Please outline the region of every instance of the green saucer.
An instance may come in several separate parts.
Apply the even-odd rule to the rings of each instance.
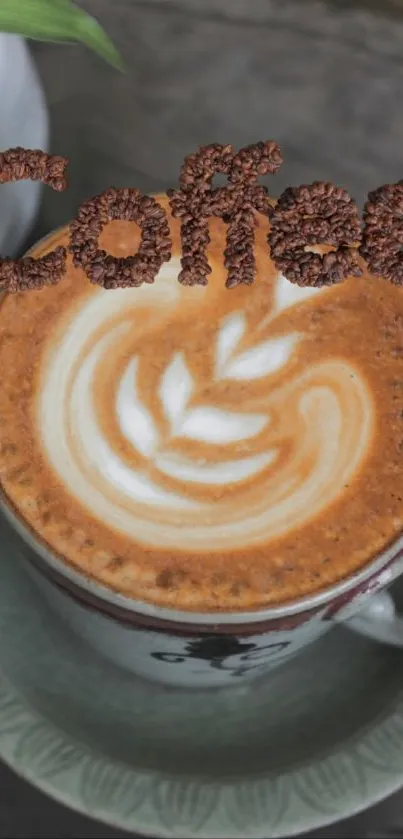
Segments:
[[[403,653],[367,641],[338,628],[263,680],[242,688],[200,692],[168,689],[141,681],[93,653],[49,610],[26,573],[6,524],[2,522],[0,577],[0,755],[18,773],[55,799],[92,817],[134,833],[167,837],[278,837],[306,831],[349,816],[387,796],[403,784]]]

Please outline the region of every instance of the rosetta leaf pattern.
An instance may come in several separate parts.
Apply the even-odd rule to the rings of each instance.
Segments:
[[[188,364],[182,352],[176,352],[169,361],[160,382],[159,395],[165,415],[170,424],[171,436],[180,435],[208,443],[227,443],[260,433],[269,420],[264,413],[237,412],[231,409],[224,410],[211,403],[192,407],[191,402],[192,396],[197,394],[197,387]],[[288,363],[299,339],[296,333],[256,342],[245,348],[240,343],[246,332],[246,320],[243,312],[234,312],[221,322],[216,341],[215,372],[215,382],[226,381],[251,382],[277,373]]]
[[[192,396],[197,395],[197,386],[188,364],[182,352],[176,352],[169,361],[162,375],[158,392],[165,416],[169,424],[171,437],[180,436],[203,443],[214,444],[230,443],[256,436],[262,431],[269,421],[267,412],[252,412],[221,408],[214,404],[214,389],[207,403],[192,405]],[[217,342],[215,381],[235,379],[244,382],[251,381],[277,371],[289,358],[294,348],[297,337],[293,335],[262,342],[236,353],[237,346],[245,331],[244,314],[236,313],[225,319],[218,333]],[[132,416],[130,423],[131,428],[139,427],[138,420],[135,424]],[[125,431],[128,438],[134,434],[129,427]],[[126,373],[122,387],[126,387]]]

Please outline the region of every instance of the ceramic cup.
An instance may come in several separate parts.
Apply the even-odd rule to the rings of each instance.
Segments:
[[[277,607],[254,612],[209,614],[183,612],[157,607],[117,594],[82,575],[63,562],[38,540],[2,497],[1,506],[12,527],[10,551],[19,553],[50,606],[66,621],[74,631],[99,652],[116,663],[146,678],[177,686],[204,688],[226,686],[261,675],[298,653],[307,645],[323,635],[340,621],[349,628],[386,643],[403,646],[403,618],[396,614],[392,598],[384,589],[403,572],[403,537],[359,573],[319,594]]]

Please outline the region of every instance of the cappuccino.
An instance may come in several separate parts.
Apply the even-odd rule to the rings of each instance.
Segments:
[[[167,198],[157,198],[169,216],[174,252],[153,285],[108,291],[90,284],[82,270],[73,267],[69,256],[66,276],[58,286],[4,297],[0,309],[0,478],[5,495],[29,527],[64,562],[102,584],[131,597],[160,606],[199,611],[241,611],[273,606],[319,591],[353,574],[372,560],[403,528],[403,289],[368,274],[329,288],[299,288],[280,275],[268,257],[266,219],[258,216],[255,240],[257,275],[254,285],[226,289],[223,256],[226,228],[222,221],[211,218],[208,257],[212,270],[207,287],[187,287],[178,283],[181,248],[178,222],[170,218]],[[128,222],[114,221],[104,228],[99,245],[115,256],[127,256],[139,245],[138,229]],[[52,235],[32,252],[38,257],[69,241],[67,228]]]

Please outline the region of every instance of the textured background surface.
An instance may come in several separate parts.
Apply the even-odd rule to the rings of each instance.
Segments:
[[[52,151],[70,156],[70,190],[63,196],[46,191],[36,235],[71,218],[80,200],[110,185],[132,185],[150,191],[174,185],[183,156],[201,143],[215,140],[239,145],[272,136],[281,143],[286,163],[271,187],[276,194],[288,184],[325,178],[344,183],[361,202],[369,188],[402,177],[403,2],[396,0],[320,3],[301,0],[85,0],[81,3],[101,19],[123,53],[129,71],[122,77],[81,48],[36,44],[34,51],[49,101],[52,121]],[[0,766],[0,837],[117,837],[123,834],[88,821],[56,805],[14,777],[8,769]],[[342,826],[320,831],[319,836],[381,837],[403,835],[403,794]]]

